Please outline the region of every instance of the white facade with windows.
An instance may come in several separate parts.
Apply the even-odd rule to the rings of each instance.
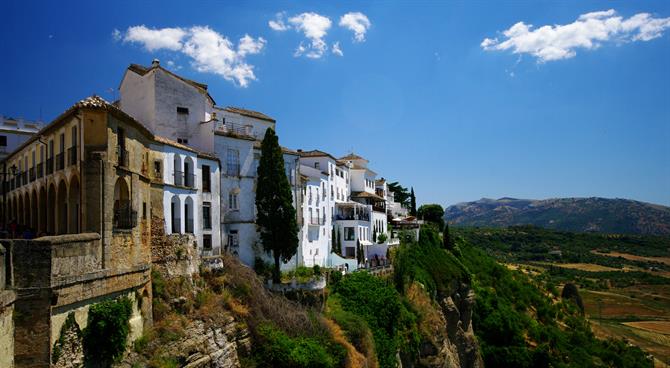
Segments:
[[[193,234],[196,239],[198,249],[203,256],[221,254],[220,205],[220,172],[219,161],[215,158],[205,154],[199,153],[188,147],[159,137],[151,147],[155,154],[153,162],[149,163],[153,171],[153,176],[162,179],[163,189],[163,210],[166,234]]]
[[[0,116],[0,160],[4,160],[9,154],[15,150],[30,137],[40,131],[45,125],[41,122],[28,121],[23,119],[17,119],[9,117]]]

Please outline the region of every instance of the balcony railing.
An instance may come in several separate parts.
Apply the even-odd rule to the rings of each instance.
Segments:
[[[122,167],[128,168],[129,166],[129,153],[125,148],[121,147],[117,147],[116,153],[117,155],[118,165]]]
[[[240,165],[238,164],[234,164],[228,163],[226,167],[226,174],[230,176],[239,176],[240,174]]]
[[[54,165],[53,167],[54,161],[53,157],[51,157],[46,160],[46,175],[48,175],[52,174],[54,170]]]
[[[324,225],[325,223],[324,219],[320,217],[312,216],[310,219],[310,225],[315,225],[319,226],[320,225]]]
[[[386,212],[386,206],[382,205],[378,205],[374,204],[372,207],[373,211],[380,212]]]
[[[190,188],[195,188],[195,175],[190,173],[185,173],[184,176],[184,186]]]
[[[76,146],[73,146],[68,149],[69,166],[70,165],[75,165],[77,164],[78,156],[78,151]]]
[[[229,122],[223,122],[216,127],[216,131],[226,134],[236,136],[250,137],[254,138],[253,137],[252,125],[245,125]]]
[[[193,223],[194,223],[193,219],[187,219],[185,223],[186,227],[185,229],[185,233],[189,234],[193,234],[194,232],[194,228]]]
[[[120,201],[114,211],[113,226],[116,229],[130,229],[134,228],[137,224],[137,211],[133,210],[130,201]]]
[[[24,185],[28,184],[28,172],[24,171],[21,176],[22,185]]]
[[[36,175],[38,179],[43,177],[44,175],[44,164],[41,162],[37,164],[36,169],[37,167],[36,174]]]
[[[65,166],[65,157],[63,152],[62,152],[56,155],[56,162],[57,170],[63,170]]]
[[[348,214],[344,213],[346,214],[337,214],[335,217],[336,220],[355,220],[370,221],[370,217],[368,213]]]
[[[32,182],[36,180],[36,175],[35,168],[33,167],[29,169],[29,174],[30,182]]]
[[[180,171],[174,171],[174,175],[173,173],[174,179],[174,185],[178,185],[179,186],[183,185],[184,179],[184,173]]]

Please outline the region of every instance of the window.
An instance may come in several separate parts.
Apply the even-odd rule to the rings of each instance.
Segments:
[[[344,230],[344,240],[347,241],[351,241],[355,240],[355,232],[354,227],[345,227]]]
[[[231,248],[237,248],[239,245],[238,230],[230,230],[228,236],[228,247]]]
[[[239,176],[240,172],[239,151],[234,149],[228,149],[226,158],[227,170],[227,174],[234,176]]]
[[[314,168],[317,169],[321,168],[318,166],[320,166],[319,162],[315,162],[314,164]]]
[[[210,192],[211,190],[211,182],[210,167],[207,165],[203,165],[202,168],[202,188],[203,192]]]
[[[177,107],[177,113],[180,114],[184,114],[188,115],[189,113],[189,109],[185,107]]]
[[[187,145],[188,143],[188,139],[182,138],[177,138],[177,143],[183,144]]]
[[[229,195],[229,209],[232,210],[239,210],[238,203],[238,194],[233,192],[230,192]]]
[[[60,152],[63,153],[65,149],[65,135],[66,134],[62,133],[60,135]]]
[[[143,215],[143,219],[147,220],[147,209],[146,202],[143,202],[142,211]]]
[[[7,136],[3,135],[0,135],[0,146],[2,147],[6,147],[7,145]]]
[[[212,250],[212,235],[210,234],[203,234],[203,250]]]
[[[212,229],[211,220],[211,203],[209,202],[203,202],[203,229],[207,229],[210,230]]]
[[[154,163],[154,171],[155,177],[160,177],[162,172],[162,162],[159,160],[155,160]]]

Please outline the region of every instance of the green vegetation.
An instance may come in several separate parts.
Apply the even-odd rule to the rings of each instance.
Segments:
[[[394,194],[394,201],[401,204],[404,208],[408,208],[410,205],[410,194],[407,188],[404,187],[397,182],[392,182],[387,184],[388,190]]]
[[[130,330],[129,321],[132,310],[131,301],[126,296],[115,300],[106,300],[90,307],[88,318],[88,325],[83,331],[83,340],[84,354],[87,362],[96,366],[106,367],[119,360],[125,351],[127,339]]]
[[[261,147],[261,156],[258,168],[258,178],[256,192],[256,199],[257,217],[256,222],[259,227],[261,241],[266,252],[271,252],[274,260],[273,281],[277,283],[281,282],[280,261],[287,262],[296,254],[298,243],[298,227],[296,217],[296,211],[293,205],[293,197],[290,185],[286,175],[282,150],[278,142],[278,138],[273,129],[267,128]]]
[[[257,367],[298,368],[329,368],[338,366],[340,361],[344,360],[345,352],[341,346],[333,344],[324,344],[323,340],[312,338],[302,337],[292,338],[279,329],[269,324],[263,324],[258,328],[259,344],[256,354]]]
[[[473,316],[474,330],[480,341],[483,357],[487,366],[516,367],[598,367],[605,366],[628,367],[652,367],[651,363],[639,348],[631,347],[620,341],[603,341],[595,338],[587,321],[581,317],[579,311],[573,303],[558,302],[549,297],[540,285],[521,272],[510,271],[480,250],[462,240],[458,246],[462,261],[469,270],[473,271],[474,279],[473,285],[477,296],[477,301]]]
[[[365,333],[362,326],[353,328],[355,319],[352,314],[363,320],[372,333],[374,339],[375,351],[381,368],[396,366],[396,355],[398,351],[405,354],[414,355],[418,349],[419,336],[416,327],[416,315],[409,309],[401,295],[390,285],[383,280],[364,272],[357,272],[347,276],[332,286],[334,296],[337,298],[337,303],[343,311],[351,313],[347,316],[340,313],[339,322],[349,318],[343,327],[347,333],[355,338],[354,345],[362,345],[357,340],[364,340]]]
[[[417,216],[421,219],[428,223],[435,225],[438,229],[442,229],[445,223],[444,220],[444,210],[442,206],[438,204],[427,204],[420,206],[417,212]]]
[[[416,198],[414,192],[413,187],[411,188],[410,197],[410,215],[415,216],[417,215],[416,200]]]

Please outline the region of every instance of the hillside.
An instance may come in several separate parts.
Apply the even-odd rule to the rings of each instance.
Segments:
[[[477,201],[461,203],[450,206],[445,210],[445,220],[452,224],[462,226],[493,227],[504,227],[520,225],[532,225],[550,229],[578,232],[589,232],[670,235],[670,207],[623,199],[594,198],[563,198],[540,200],[516,199],[512,198],[488,199],[484,198]]]

